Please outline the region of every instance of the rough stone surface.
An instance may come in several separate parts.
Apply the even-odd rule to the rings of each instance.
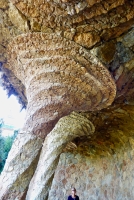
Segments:
[[[90,33],[80,33],[76,35],[75,34],[74,41],[79,44],[88,48],[90,48],[100,41],[100,38],[98,34],[97,36],[97,34],[93,32],[92,33],[88,32]]]
[[[4,68],[4,64],[5,64],[7,60],[6,53],[6,49],[7,45],[12,38],[22,33],[22,30],[29,30],[23,26],[25,25],[26,27],[26,21],[24,15],[22,18],[22,14],[20,14],[14,6],[6,0],[1,0],[0,3],[0,66],[1,78],[0,85],[6,89],[9,96],[12,94],[14,94],[18,97],[19,101],[22,105],[22,107],[26,107],[27,103],[27,99],[26,98],[24,85],[21,82],[21,81],[16,78],[13,74],[13,73],[8,70]],[[15,25],[13,24],[14,22],[15,24]],[[9,16],[10,14],[10,18]]]
[[[95,130],[93,124],[85,117],[77,113],[71,113],[71,115],[61,118],[54,128],[49,134],[46,138],[41,152],[40,160],[34,175],[30,183],[26,197],[26,200],[33,200],[33,199],[37,200],[41,199],[46,200],[48,199],[48,193],[51,187],[52,179],[59,160],[59,157],[62,152],[65,145],[69,142],[78,137],[84,136],[88,137],[92,135],[93,134]],[[45,169],[44,167],[45,164]]]
[[[76,187],[80,199],[84,198],[88,200],[134,200],[134,175],[133,177],[134,169],[134,126],[134,110],[133,106],[124,106],[120,107],[116,105],[111,108],[112,109],[107,109],[98,113],[98,117],[90,113],[89,117],[93,122],[96,128],[96,131],[90,139],[84,138],[78,139],[74,141],[77,147],[70,149],[65,149],[65,152],[61,154],[59,162],[53,181],[51,190],[49,193],[49,200],[57,200],[66,199],[70,192],[71,187]]]
[[[71,41],[62,38],[53,34],[33,33],[35,34],[27,34],[16,37],[10,44],[8,48],[8,63],[7,67],[14,72],[14,73],[22,82],[25,85],[28,102],[27,111],[26,123],[24,126],[25,131],[34,132],[42,137],[49,133],[61,117],[66,115],[73,111],[88,111],[99,110],[108,106],[113,102],[116,94],[116,88],[113,79],[105,67],[85,49]],[[41,129],[45,132],[40,131]]]
[[[104,156],[93,159],[87,156],[82,155],[78,153],[77,154],[69,153],[62,154],[60,158],[60,162],[57,168],[48,200],[57,200],[66,199],[70,194],[71,187],[75,186],[77,190],[77,194],[81,199],[83,198],[87,200],[133,200],[134,198],[133,185],[134,187],[134,178],[132,174],[134,173],[134,169],[133,164],[134,160],[134,156],[130,158],[127,154],[129,154],[129,148],[128,151],[123,154],[119,153],[112,157],[108,156]]]
[[[9,0],[1,0],[0,5],[0,31],[0,61],[5,64],[6,60],[6,48],[8,43],[14,36],[22,34],[24,32],[30,32],[28,31],[37,32],[54,33],[62,36],[72,40],[78,41],[78,43],[86,47],[86,48],[90,48],[95,45],[98,45],[105,41],[110,40],[118,37],[125,32],[126,32],[133,26],[134,22],[134,4],[133,0],[130,1],[126,0],[120,0],[116,1],[112,0],[102,1],[104,0],[90,1],[87,0],[83,2],[79,0],[72,1],[64,0],[48,0],[50,1],[43,0],[39,1],[29,0],[24,0],[19,1],[15,0],[7,1]],[[11,82],[9,77],[9,84],[15,90],[21,100],[22,97],[22,104],[26,106],[27,101],[24,102],[24,97],[22,93],[18,93],[19,89],[15,89],[19,87],[16,84],[16,80]],[[22,86],[22,83],[20,83],[20,91]],[[129,38],[133,36],[131,34]],[[8,76],[10,74],[5,74]],[[16,79],[16,77],[13,78]]]
[[[23,32],[25,32],[29,30],[28,22],[24,15],[21,14],[15,6],[11,3],[10,2],[9,7],[8,15],[11,21],[14,25],[16,27]]]
[[[39,31],[39,27],[45,26],[57,31],[64,31],[73,28],[78,32],[80,32],[82,27],[82,32],[89,32],[94,30],[104,38],[107,39],[112,36],[113,37],[119,36],[124,30],[128,30],[127,24],[125,29],[124,23],[132,24],[131,20],[133,20],[134,14],[133,5],[134,1],[129,1],[119,0],[115,2],[110,0],[104,1],[98,1],[94,2],[84,1],[85,2],[79,1],[52,1],[54,0],[46,1],[43,0],[39,1],[34,1],[28,0],[26,1],[22,0],[18,2],[18,0],[12,0],[12,2],[25,16],[29,18],[30,22],[38,24],[36,30]],[[105,35],[107,31],[107,36]],[[31,25],[31,29],[33,28]],[[34,29],[35,32],[35,26]]]
[[[6,0],[1,0],[0,3],[0,9],[6,9],[8,6],[8,1]]]
[[[49,192],[54,171],[57,165],[59,154],[63,151],[53,182],[52,189],[46,199],[55,200],[62,200],[66,198],[69,192],[71,186],[75,186],[81,199],[83,194],[85,199],[94,200],[134,200],[134,194],[133,166],[134,134],[134,43],[134,0],[96,0],[87,0],[83,1],[79,0],[18,0],[0,0],[0,69],[1,83],[8,93],[17,95],[22,105],[27,108],[27,116],[24,128],[26,135],[21,134],[17,140],[19,144],[15,143],[9,155],[3,172],[0,178],[0,192],[3,196],[3,200],[18,200],[31,199],[43,200],[44,196]],[[75,133],[72,137],[72,141],[66,137],[62,137],[60,141],[55,143],[53,139],[60,137],[60,134],[55,137],[51,137],[55,130],[57,121],[63,116],[68,115],[72,110],[79,111],[79,116],[86,118],[92,123],[95,128],[94,134],[88,138],[83,136],[75,138]],[[42,141],[39,145],[39,149],[35,144],[45,139],[39,163],[38,156]],[[41,189],[37,193],[38,198],[32,197],[31,190],[38,188],[38,182]],[[58,133],[64,134],[60,131],[65,129],[64,124],[58,129]],[[86,127],[82,126],[83,131],[80,135],[87,132]],[[83,120],[74,128],[79,129],[79,125],[84,122]],[[47,169],[47,161],[49,161],[50,167]],[[58,145],[65,144],[62,148],[56,146]],[[48,172],[50,180],[47,180],[47,172]],[[52,154],[49,150],[49,147],[53,149]],[[44,139],[38,138],[37,135],[44,138]],[[46,188],[49,181],[49,189]],[[73,126],[70,121],[69,127]],[[66,134],[71,135],[73,131]],[[28,147],[27,151],[24,147]],[[26,156],[28,152],[28,159]],[[32,178],[30,186],[29,183]],[[27,194],[28,185],[29,189]]]
[[[98,47],[96,47],[91,50],[92,54],[98,57],[104,65],[108,68],[114,79],[117,87],[116,99],[115,101],[119,103],[125,103],[133,105],[133,94],[134,96],[133,87],[133,80],[134,60],[134,54],[133,45],[134,47],[132,40],[134,32],[134,31],[133,27],[132,29],[120,37],[116,40],[112,40],[104,43]],[[127,41],[126,38],[130,38]]]
[[[19,133],[9,153],[9,156],[4,167],[4,169],[0,177],[0,198],[1,200],[5,200],[10,199],[8,200],[18,199],[22,199],[23,196],[27,190],[27,188],[36,168],[38,161],[38,159],[43,140],[29,133],[26,133],[22,132],[24,133]]]

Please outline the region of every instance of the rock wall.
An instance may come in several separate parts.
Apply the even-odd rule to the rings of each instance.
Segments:
[[[27,22],[24,16],[22,16],[16,8],[7,0],[1,0],[0,3],[0,81],[1,79],[0,84],[7,92],[8,96],[12,95],[13,94],[18,98],[19,102],[22,106],[22,108],[26,108],[27,102],[27,100],[25,92],[25,88],[21,81],[17,79],[11,71],[7,69],[5,69],[4,65],[7,61],[6,52],[6,48],[10,40],[14,37],[20,34],[21,34],[27,30],[28,32],[28,27]]]
[[[49,194],[49,200],[58,200],[67,199],[67,196],[70,195],[70,191],[71,187],[76,187],[78,196],[82,199],[89,200],[133,200],[134,198],[134,151],[133,146],[132,149],[127,149],[126,152],[114,154],[113,156],[107,155],[108,156],[101,155],[97,157],[85,156],[84,154],[76,153],[77,154],[71,153],[63,153],[60,158],[60,161],[55,174],[51,190]]]
[[[90,138],[84,138],[78,139],[74,141],[69,146],[65,148],[64,153],[61,154],[60,160],[57,168],[55,174],[53,181],[51,190],[49,193],[49,200],[57,200],[66,199],[70,192],[70,187],[76,187],[80,199],[93,200],[134,200],[134,133],[134,127],[133,106],[125,106],[121,108],[118,107],[111,109],[103,111],[99,114],[97,119],[93,120],[93,116],[90,116],[96,125],[96,133]],[[101,126],[98,124],[102,122]]]

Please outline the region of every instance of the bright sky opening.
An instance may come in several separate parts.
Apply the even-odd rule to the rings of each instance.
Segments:
[[[17,98],[13,95],[11,95],[8,99],[7,93],[1,86],[0,88],[0,120],[1,118],[3,119],[5,124],[9,125],[14,126],[16,130],[21,129],[23,127],[25,116],[25,110],[24,108],[21,112],[21,106],[18,102]],[[6,136],[5,134],[4,136]]]

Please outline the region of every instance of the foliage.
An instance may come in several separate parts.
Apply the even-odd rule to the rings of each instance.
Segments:
[[[8,154],[10,150],[12,145],[15,138],[18,133],[18,131],[14,131],[14,135],[13,136],[3,137],[1,133],[1,123],[0,125],[0,173],[1,173],[5,164],[5,162],[8,156]]]
[[[1,133],[0,136],[0,174],[4,166],[4,162],[5,160],[4,157],[5,159],[4,150],[4,139],[5,138],[1,137]]]

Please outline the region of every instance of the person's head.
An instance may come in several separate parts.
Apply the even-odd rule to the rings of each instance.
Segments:
[[[71,189],[72,196],[75,196],[76,194],[76,189],[74,187],[72,188]]]

